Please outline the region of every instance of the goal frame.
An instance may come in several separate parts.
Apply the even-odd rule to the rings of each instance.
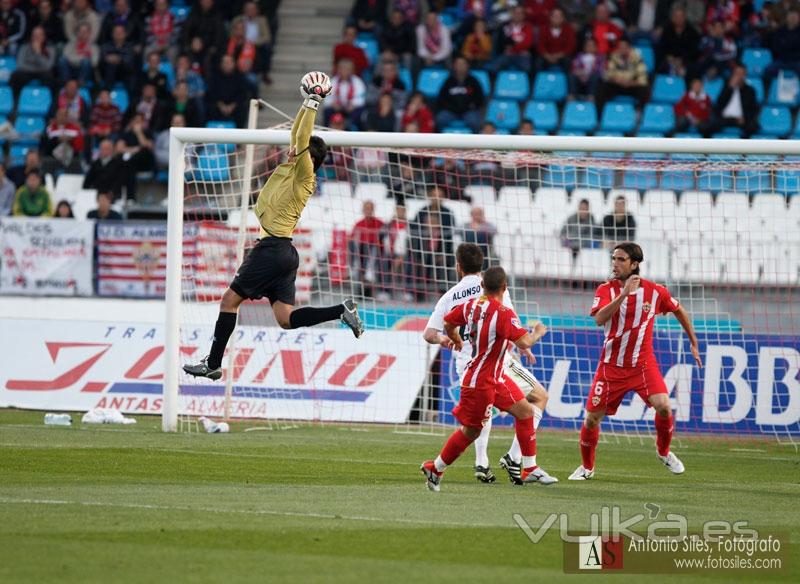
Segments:
[[[425,149],[522,151],[551,153],[560,151],[591,152],[689,154],[766,155],[800,156],[800,140],[764,140],[675,138],[540,136],[517,136],[329,131],[319,129],[328,146],[406,149]],[[252,167],[254,145],[289,146],[290,130],[259,130],[252,128],[246,129],[195,128],[171,128],[169,143],[167,264],[166,272],[164,374],[162,393],[162,431],[175,433],[178,429],[178,410],[180,355],[180,329],[185,180],[185,145],[193,143],[216,143],[246,145],[243,184],[249,185],[248,176]],[[248,189],[243,187],[241,200],[242,218],[239,235],[240,247],[243,240],[249,199]],[[226,387],[226,405],[229,401],[230,387]],[[253,111],[257,103],[254,99],[250,106]]]

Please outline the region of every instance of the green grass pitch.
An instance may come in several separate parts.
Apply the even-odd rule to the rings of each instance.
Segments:
[[[239,422],[228,435],[161,434],[159,417],[140,417],[138,425],[123,427],[44,427],[43,412],[0,411],[0,582],[370,582],[546,582],[589,577],[563,574],[561,542],[553,530],[538,544],[532,544],[511,518],[517,512],[535,527],[550,513],[568,512],[572,529],[587,528],[589,515],[603,505],[620,505],[624,517],[642,512],[644,503],[656,503],[664,512],[685,514],[693,530],[708,520],[745,520],[756,529],[787,533],[791,538],[789,566],[777,573],[704,572],[678,576],[682,581],[800,581],[800,456],[793,447],[773,443],[681,438],[675,449],[688,467],[685,476],[673,476],[656,460],[652,444],[605,442],[599,446],[597,480],[573,484],[565,479],[579,463],[576,434],[543,430],[538,433],[539,463],[562,481],[553,487],[513,487],[502,475],[494,485],[479,485],[472,477],[473,449],[447,471],[439,494],[428,492],[418,468],[421,461],[436,455],[445,437],[395,433],[392,428],[303,425],[294,428],[244,432],[265,423]],[[510,431],[496,431],[489,446],[493,466],[510,443]],[[614,575],[613,580],[660,582],[676,579],[674,575]]]

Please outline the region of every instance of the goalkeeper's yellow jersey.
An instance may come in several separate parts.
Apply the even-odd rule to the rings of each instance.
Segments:
[[[316,178],[312,161],[308,148],[315,121],[316,111],[301,106],[292,127],[290,148],[294,147],[297,154],[293,161],[279,165],[272,174],[260,192],[254,208],[255,213],[261,225],[261,237],[291,237],[306,204],[316,187]]]

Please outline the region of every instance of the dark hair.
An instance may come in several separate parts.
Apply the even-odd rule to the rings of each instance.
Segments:
[[[482,268],[484,259],[484,254],[478,245],[471,243],[461,243],[456,250],[456,259],[464,274],[475,274],[480,272]]]
[[[54,217],[58,217],[58,211],[63,205],[68,209],[69,213],[67,217],[70,218],[74,218],[73,210],[70,204],[67,200],[61,200],[56,205],[54,213]]]
[[[591,204],[590,203],[588,199],[584,198],[579,201],[579,205],[581,205],[586,204],[587,206]]]
[[[326,145],[323,139],[317,136],[312,136],[309,141],[308,149],[313,162],[314,168],[315,171],[319,169],[323,164],[327,156],[328,150]]]
[[[502,267],[496,266],[497,267],[492,267],[486,270],[483,275],[483,287],[485,292],[493,294],[500,292],[507,281],[506,273]]]
[[[642,248],[637,243],[631,242],[624,242],[615,244],[614,249],[615,250],[619,249],[625,252],[631,260],[640,264],[644,260]],[[639,273],[639,265],[631,273],[638,275]]]

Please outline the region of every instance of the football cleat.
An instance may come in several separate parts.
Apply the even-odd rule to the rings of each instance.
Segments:
[[[508,453],[500,459],[499,464],[508,473],[509,479],[512,484],[519,485],[523,484],[521,477],[521,464],[514,461]]]
[[[474,468],[474,475],[477,480],[484,483],[491,483],[495,482],[496,478],[489,467],[484,467],[477,464]]]
[[[558,482],[558,479],[550,475],[540,467],[536,466],[531,469],[530,471],[523,469],[521,473],[521,480],[523,484],[538,483],[538,484],[547,485],[553,484]]]
[[[437,472],[435,466],[434,461],[428,460],[423,463],[420,467],[420,470],[426,478],[426,485],[430,491],[440,492],[440,487],[441,473]]]
[[[586,470],[581,464],[568,478],[568,480],[591,480],[594,476],[594,470],[592,469]]]
[[[684,465],[680,459],[672,452],[670,452],[665,456],[657,455],[663,464],[674,474],[680,474],[684,473],[685,469]]]
[[[208,366],[208,355],[197,364],[193,365],[188,364],[183,366],[183,370],[188,374],[197,377],[204,377],[213,380],[219,380],[222,376],[222,372],[221,367],[213,369]]]
[[[364,333],[364,326],[358,314],[357,304],[351,299],[346,299],[342,304],[344,307],[344,311],[341,316],[341,322],[343,323],[351,329],[355,337],[358,338]]]

